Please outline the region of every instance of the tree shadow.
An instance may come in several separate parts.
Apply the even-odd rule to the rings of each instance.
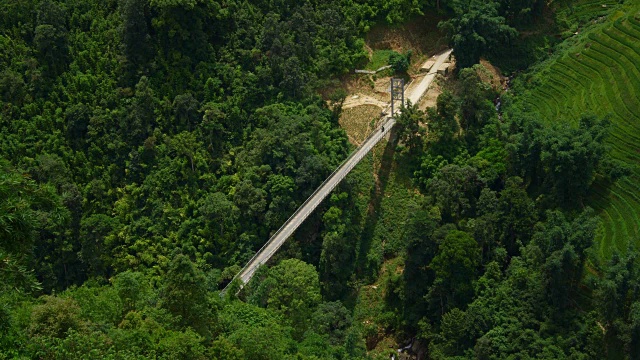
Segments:
[[[379,219],[378,215],[388,182],[394,159],[394,155],[397,144],[397,138],[395,130],[391,130],[390,134],[390,138],[385,147],[377,174],[377,179],[373,188],[371,189],[365,223],[360,234],[360,245],[356,253],[355,274],[358,280],[374,281],[383,258],[382,252],[379,257],[371,257],[370,253],[375,234],[375,230]]]

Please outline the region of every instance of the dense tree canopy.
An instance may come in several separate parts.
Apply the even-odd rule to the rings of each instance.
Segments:
[[[572,124],[545,126],[536,114],[505,101],[506,111],[499,114],[493,101],[500,95],[478,60],[510,53],[511,45],[521,45],[517,30],[539,18],[544,3],[537,0],[454,1],[380,0],[343,1],[79,0],[0,0],[0,358],[237,359],[389,359],[389,345],[412,339],[414,347],[434,358],[636,358],[640,352],[640,278],[637,250],[631,249],[599,264],[589,257],[599,226],[595,211],[583,205],[595,183],[601,191],[628,171],[609,158],[606,142],[609,126],[607,119],[586,115]],[[223,298],[219,291],[353,149],[339,123],[345,90],[325,96],[369,57],[363,40],[371,25],[398,26],[425,12],[445,17],[441,27],[447,30],[459,71],[444,82],[435,106],[422,112],[416,104],[406,104],[389,141],[351,173],[241,292],[237,278]],[[394,70],[413,77],[415,57],[408,51],[389,58]]]
[[[454,9],[456,16],[440,25],[449,33],[450,41],[452,47],[460,68],[469,67],[479,62],[481,56],[485,56],[503,46],[508,47],[517,36],[517,31],[506,23],[504,17],[500,16],[498,10],[499,6],[498,2],[473,0],[466,2],[456,2]]]

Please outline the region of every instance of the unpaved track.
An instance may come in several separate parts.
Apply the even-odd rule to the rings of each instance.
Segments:
[[[382,101],[371,96],[358,93],[352,96],[347,97],[342,107],[343,110],[363,105],[374,105],[383,108],[385,107],[390,103]]]
[[[412,104],[418,104],[421,98],[425,93],[437,75],[437,71],[440,67],[448,58],[453,50],[447,50],[440,55],[431,69],[427,74],[417,85],[406,98],[411,101]]]

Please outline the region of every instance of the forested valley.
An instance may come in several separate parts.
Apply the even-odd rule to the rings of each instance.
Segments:
[[[606,50],[587,51],[603,32],[625,45],[616,61],[627,71],[624,86],[602,77],[605,94],[638,94],[640,85],[640,6],[635,1],[543,0],[250,0],[0,0],[0,359],[266,359],[640,359],[640,264],[637,214],[621,214],[617,221],[603,202],[638,171],[634,156],[621,154],[620,143],[637,151],[635,127],[627,131],[631,140],[620,140],[618,117],[585,109],[569,114],[530,105],[536,95],[562,108],[561,100],[543,86],[566,54],[577,61],[606,56]],[[433,107],[406,104],[388,141],[381,144],[326,199],[279,252],[241,291],[220,292],[273,234],[356,147],[341,122],[347,92],[340,85],[376,57],[364,40],[373,29],[391,29],[428,20],[456,58],[455,70],[438,80],[441,91]],[[387,75],[410,79],[422,59],[408,51],[389,54]],[[482,61],[488,60],[510,76],[504,87],[494,85]],[[640,117],[640,106],[623,102],[629,113]],[[635,204],[638,194],[630,191],[620,199]],[[572,90],[590,85],[578,77]],[[615,95],[589,98],[613,103]]]

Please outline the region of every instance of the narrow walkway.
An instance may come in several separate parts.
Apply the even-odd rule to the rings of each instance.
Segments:
[[[241,286],[248,283],[259,266],[266,263],[273,255],[317,207],[324,199],[348,174],[391,129],[396,123],[395,118],[386,115],[381,126],[374,131],[363,143],[360,147],[349,156],[320,186],[296,211],[253,257],[235,277],[241,280]],[[413,104],[417,104],[420,99],[424,94],[435,77],[435,71],[427,74],[418,85],[405,95]],[[433,68],[437,69],[451,54],[451,50],[440,55]],[[221,292],[225,293],[229,285]]]

